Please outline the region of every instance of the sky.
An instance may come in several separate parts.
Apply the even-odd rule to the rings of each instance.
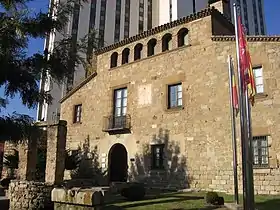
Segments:
[[[280,12],[280,1],[278,0],[264,0],[265,17],[267,29],[267,34],[270,35],[280,35],[280,28],[279,24],[280,16],[279,10]],[[26,107],[22,105],[21,101],[17,95],[14,99],[9,99],[9,103],[6,109],[1,110],[1,115],[11,114],[12,113],[16,111],[18,113],[23,114],[27,114],[32,117],[36,119],[36,109],[29,109]],[[38,52],[42,52],[44,47],[44,40],[40,39],[35,39],[37,40],[30,40],[29,46],[28,48],[28,52],[31,56],[34,53]],[[29,7],[36,12],[43,11],[47,11],[48,7],[48,0],[35,0],[29,3]],[[4,93],[4,89],[0,87],[0,97],[3,97]]]

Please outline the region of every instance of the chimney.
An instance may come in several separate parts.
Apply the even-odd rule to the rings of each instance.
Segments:
[[[209,0],[208,3],[210,7],[214,7],[219,11],[225,16],[229,18],[230,19],[231,19],[231,15],[230,2],[229,0]]]

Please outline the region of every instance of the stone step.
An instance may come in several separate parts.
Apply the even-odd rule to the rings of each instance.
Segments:
[[[0,197],[0,209],[3,210],[9,210],[9,199],[7,197],[1,196]]]
[[[5,196],[5,189],[2,187],[0,187],[0,196]]]

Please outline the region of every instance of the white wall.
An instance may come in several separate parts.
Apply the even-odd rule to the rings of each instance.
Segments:
[[[159,5],[159,25],[163,25],[164,24],[170,22],[170,12],[169,14],[170,6],[170,0],[160,0]]]

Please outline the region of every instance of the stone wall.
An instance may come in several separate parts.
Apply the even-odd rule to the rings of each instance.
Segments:
[[[19,169],[15,169],[15,178],[30,179],[34,179],[34,178],[36,171],[37,154],[36,156],[37,150],[46,151],[47,147],[47,141],[46,130],[42,129],[41,129],[37,131],[39,132],[34,133],[33,137],[33,144],[28,145],[28,141],[21,141],[15,142],[5,141],[4,148],[4,156],[6,155],[13,154],[16,150],[22,158],[19,158]],[[3,167],[2,171],[2,178],[4,178],[8,177],[7,168]],[[27,171],[27,168],[31,170],[32,171]],[[29,178],[25,176],[28,174]],[[26,164],[29,163],[28,165]]]
[[[276,195],[280,194],[280,170],[278,169],[254,169],[254,182],[255,194],[266,195],[270,194],[272,195]],[[204,178],[203,182],[210,182],[209,189],[213,189],[212,190],[221,192],[232,193],[233,179],[233,171],[231,170],[221,170],[218,175],[214,177],[211,175],[215,174],[208,171],[204,174],[211,178],[207,180],[207,179]],[[242,176],[241,172],[242,168],[240,167],[239,166],[238,183],[239,193],[241,194],[243,189],[242,188]],[[203,177],[203,175],[200,176]]]
[[[8,196],[10,200],[10,210],[27,210],[48,209],[52,209],[51,196],[51,190],[54,188],[50,185],[46,185],[45,183],[29,181],[20,181],[12,180],[9,187],[9,191]]]
[[[4,144],[4,156],[6,155],[12,155],[16,153],[14,152],[18,152],[18,145],[14,143],[6,141]],[[9,177],[11,173],[14,174],[15,178],[18,178],[19,177],[18,173],[18,169],[9,169],[4,166],[3,167],[1,173],[2,173],[1,176],[2,179],[5,178]],[[3,163],[4,161],[4,157],[3,158]]]
[[[134,39],[125,45],[115,44],[111,49],[97,55],[97,75],[89,81],[63,99],[61,110],[61,117],[68,122],[67,145],[68,149],[76,149],[88,136],[92,149],[97,145],[102,168],[107,169],[109,164],[110,156],[110,149],[117,143],[124,145],[127,151],[129,171],[135,178],[156,180],[155,182],[168,184],[167,180],[172,180],[176,186],[210,190],[215,190],[233,193],[232,151],[231,140],[231,131],[228,78],[228,55],[234,56],[236,52],[234,38],[221,37],[213,38],[213,18],[208,15],[189,22],[172,26],[166,25],[165,29],[149,36],[145,34]],[[252,120],[253,136],[268,136],[269,164],[266,169],[254,168],[256,193],[263,194],[278,194],[280,184],[278,180],[280,153],[280,123],[278,115],[280,104],[280,94],[279,90],[280,82],[280,38],[255,37],[248,40],[253,66],[262,65],[263,71],[264,93],[256,95],[256,104],[252,109]],[[129,133],[113,135],[103,131],[103,121],[105,116],[112,115],[114,102],[113,93],[115,89],[127,87],[128,92],[127,103],[127,112],[131,117],[131,128]],[[165,144],[165,172],[151,171],[150,145],[154,142]],[[182,83],[183,106],[179,109],[168,109],[167,103],[168,91],[168,85],[179,83]],[[177,32],[183,28],[188,28],[188,45],[177,48]],[[172,47],[169,51],[161,52],[162,38],[166,33],[172,34]],[[82,104],[82,122],[73,124],[73,111],[76,104]],[[147,58],[147,42],[153,38],[157,40],[156,54]],[[143,59],[133,61],[133,52],[134,46],[139,43],[143,44]],[[122,51],[129,47],[131,54],[128,64],[120,65]],[[110,69],[110,57],[116,51],[119,56],[118,66]],[[239,188],[241,191],[241,162],[240,139],[238,139]],[[153,178],[153,174],[161,174],[158,179]],[[239,137],[239,120],[237,120],[237,132]],[[215,24],[221,28],[223,24]]]

